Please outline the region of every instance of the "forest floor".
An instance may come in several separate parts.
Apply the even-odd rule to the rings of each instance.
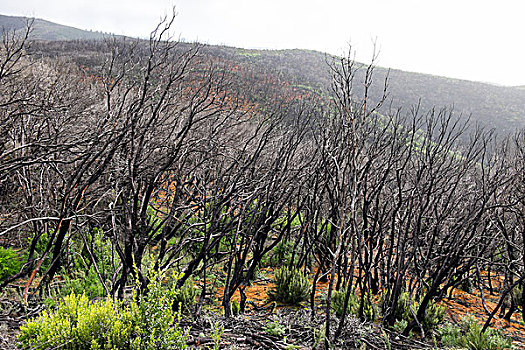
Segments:
[[[499,300],[499,295],[490,294],[488,290],[473,289],[469,292],[458,289],[454,289],[451,294],[441,302],[447,309],[445,321],[458,326],[462,318],[472,317],[482,324],[488,319],[490,313],[496,306]],[[256,319],[260,317],[257,310],[268,306],[268,292],[274,287],[270,281],[271,271],[267,269],[267,277],[257,281],[246,288],[245,292],[247,297],[248,309],[245,317],[254,316]],[[491,327],[496,327],[502,329],[506,335],[512,337],[514,346],[518,349],[525,349],[525,325],[519,312],[515,312],[512,316],[510,322],[503,319],[497,312],[491,323]],[[398,349],[437,348],[430,338],[420,342],[417,338],[400,340],[400,335],[394,335],[395,340],[397,336],[397,344],[390,344],[392,349]],[[316,304],[320,305],[328,286],[328,282],[318,282],[316,289]],[[280,312],[288,313],[295,308],[289,306],[281,305],[273,310],[274,315]],[[381,338],[386,330],[373,323],[373,329],[377,326],[379,330],[377,336]],[[222,298],[223,288],[219,287],[216,294],[217,298]],[[324,306],[319,306],[317,311],[321,314],[324,310]],[[239,300],[240,296],[238,291],[232,299]],[[502,287],[495,281],[496,287]],[[271,321],[270,315],[265,316]],[[309,317],[310,323],[315,323]],[[374,349],[373,345],[367,348]],[[305,339],[304,334],[300,339]],[[377,347],[384,350],[384,347]]]
[[[273,286],[270,279],[272,272],[269,268],[261,273],[261,278],[246,288],[247,308],[244,315],[239,315],[228,319],[224,318],[220,303],[224,289],[218,286],[214,298],[214,305],[204,305],[199,317],[195,319],[182,317],[182,325],[189,328],[188,346],[195,349],[213,349],[214,342],[210,334],[217,330],[222,329],[220,349],[303,349],[322,348],[324,341],[322,335],[325,327],[323,298],[328,282],[318,282],[316,290],[316,300],[317,310],[314,317],[308,307],[295,307],[268,302],[268,293]],[[416,336],[405,338],[381,327],[379,323],[363,322],[348,316],[342,332],[335,345],[336,349],[438,349],[439,345],[430,336],[423,340]],[[449,298],[445,298],[442,303],[447,307],[446,321],[457,325],[463,317],[472,316],[480,322],[485,322],[489,312],[493,310],[498,301],[498,296],[492,295],[487,291],[473,290],[471,293],[456,289]],[[45,308],[42,304],[32,303],[25,305],[17,300],[14,290],[11,296],[0,298],[0,350],[16,350],[16,335],[20,326],[27,317],[35,316]],[[519,313],[515,313],[509,322],[500,318],[497,313],[491,326],[503,329],[506,335],[512,337],[515,348],[525,350],[525,326]],[[331,320],[331,333],[338,327],[338,319],[334,316]],[[233,299],[239,300],[238,291]]]

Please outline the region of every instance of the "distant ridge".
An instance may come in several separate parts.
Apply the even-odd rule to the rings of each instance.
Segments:
[[[422,112],[448,107],[454,110],[454,114],[463,118],[470,117],[471,125],[479,125],[489,129],[494,129],[499,135],[509,135],[525,127],[525,86],[504,86],[404,71],[395,69],[389,70],[377,66],[369,96],[375,101],[383,95],[382,83],[389,74],[388,95],[393,100],[392,104],[385,104],[385,108],[400,108],[409,113],[414,106],[419,106]],[[281,84],[287,84],[293,88],[311,91],[322,94],[329,90],[331,79],[326,62],[333,58],[319,51],[294,49],[290,50],[255,50],[213,45],[202,45],[201,54],[228,63],[232,66],[245,67],[246,71],[256,71],[273,76]],[[31,51],[50,56],[66,56],[81,65],[88,67],[100,65],[97,61],[101,49],[95,46],[91,48],[72,42],[78,40],[100,40],[112,35],[83,30],[35,18],[30,39],[40,41],[40,45],[32,45]],[[8,30],[24,31],[30,18],[0,15],[0,26]],[[356,76],[356,81],[362,81],[364,70],[359,70]],[[360,85],[356,84],[355,90],[359,94]],[[253,82],[246,80],[246,86],[251,86]],[[58,41],[70,41],[67,45]],[[186,42],[181,45],[191,45]]]
[[[5,31],[10,31],[21,32],[26,30],[27,24],[33,21],[30,39],[35,40],[57,41],[66,40],[101,40],[111,35],[100,32],[93,32],[55,23],[41,19],[34,19],[25,17],[0,15],[0,27]]]
[[[409,113],[414,106],[420,106],[420,111],[425,113],[434,109],[449,108],[456,116],[464,119],[469,118],[472,126],[478,124],[488,129],[493,129],[500,135],[509,135],[525,127],[525,87],[511,87],[420,73],[411,72],[394,69],[389,70],[382,67],[376,67],[373,77],[373,83],[368,95],[377,102],[383,94],[383,83],[388,76],[388,96],[393,99],[392,108],[400,108]],[[281,74],[282,79],[299,88],[319,91],[328,90],[332,78],[327,70],[326,61],[332,59],[323,53],[310,50],[249,50],[210,45],[205,47],[207,54],[253,68],[258,67],[263,70]],[[356,74],[356,82],[363,82],[365,69],[360,69]],[[356,83],[353,90],[358,96],[362,96],[362,84]],[[384,107],[391,107],[388,102]]]

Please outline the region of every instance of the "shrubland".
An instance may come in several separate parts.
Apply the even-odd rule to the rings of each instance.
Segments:
[[[525,137],[522,131],[503,139],[480,128],[467,131],[468,121],[456,119],[448,109],[421,110],[416,104],[411,111],[385,109],[388,81],[384,81],[382,98],[373,102],[368,98],[375,66],[360,67],[347,57],[331,61],[327,67],[333,82],[327,97],[316,94],[276,96],[272,82],[243,85],[243,72],[220,62],[206,60],[199,45],[183,45],[169,40],[172,19],[158,25],[149,41],[115,39],[107,42],[83,43],[100,48],[97,64],[89,70],[63,58],[43,58],[26,55],[27,38],[6,36],[0,51],[0,185],[1,291],[18,284],[22,303],[49,301],[50,309],[21,327],[20,346],[47,349],[68,344],[72,349],[95,348],[185,348],[187,331],[179,325],[183,316],[192,319],[214,305],[227,319],[246,312],[250,301],[246,292],[268,265],[276,283],[269,297],[275,302],[302,305],[319,327],[311,345],[338,346],[350,316],[371,321],[409,336],[415,333],[424,339],[441,336],[446,344],[469,346],[468,333],[483,343],[483,334],[493,338],[490,322],[504,306],[507,320],[523,308],[525,199],[524,195]],[[471,323],[462,334],[439,330],[445,315],[441,301],[466,283],[499,296],[495,308],[486,311],[483,325]],[[274,322],[266,331],[281,337],[283,328]],[[320,305],[316,293],[323,287],[324,299]]]

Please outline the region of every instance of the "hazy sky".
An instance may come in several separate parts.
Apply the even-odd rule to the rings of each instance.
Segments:
[[[32,16],[71,26],[133,36],[147,37],[161,16],[169,12],[174,5],[177,12],[176,31],[183,39],[248,48],[306,48],[342,55],[350,43],[357,52],[356,58],[367,63],[372,55],[372,42],[376,40],[379,51],[378,65],[382,66],[465,79],[489,82],[505,85],[525,85],[525,0],[301,0],[142,0],[0,0],[0,14]]]

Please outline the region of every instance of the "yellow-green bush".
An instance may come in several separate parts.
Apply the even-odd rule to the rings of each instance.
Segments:
[[[180,315],[173,307],[176,297],[175,284],[166,288],[162,282],[165,278],[165,274],[155,273],[150,273],[150,282],[147,295],[138,295],[136,288],[128,305],[111,299],[91,301],[84,295],[71,294],[60,301],[55,311],[47,312],[25,323],[21,328],[18,339],[20,348],[24,349],[41,350],[53,349],[82,350],[160,350],[187,349],[186,340],[188,330],[183,330],[179,325]]]
[[[133,331],[133,316],[129,309],[123,306],[120,302],[109,299],[102,301],[92,302],[84,295],[72,294],[63,298],[54,312],[46,312],[22,325],[18,339],[20,347],[24,349],[50,349],[59,348],[80,350],[97,349],[130,349]]]

